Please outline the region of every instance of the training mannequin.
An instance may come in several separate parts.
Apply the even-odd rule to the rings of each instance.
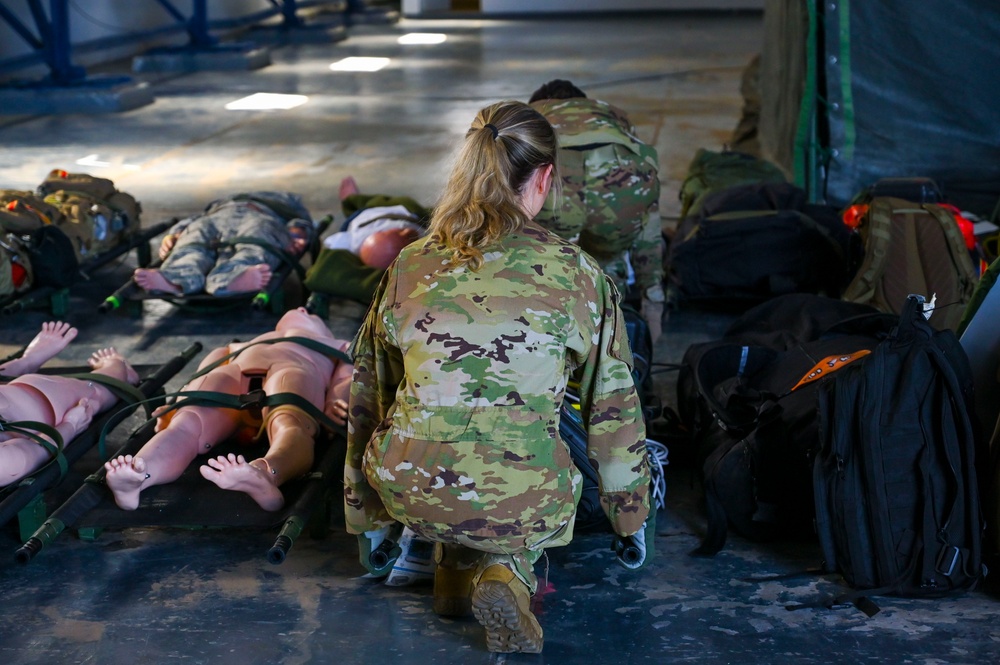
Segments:
[[[403,248],[419,238],[421,234],[416,230],[408,228],[397,228],[377,231],[366,237],[359,247],[358,256],[367,266],[383,270],[387,269],[395,259]]]
[[[427,225],[421,222],[430,213],[409,197],[391,197],[383,195],[364,195],[359,192],[356,181],[351,177],[345,177],[339,186],[342,209],[348,217],[342,230],[326,237],[323,242],[323,248],[347,250],[359,257],[366,266],[384,270],[395,258],[403,247],[424,235]]]
[[[17,377],[7,383],[0,384],[0,421],[15,423],[19,421],[35,421],[54,427],[66,444],[90,426],[94,416],[112,407],[119,400],[109,389],[96,381],[35,373],[43,364],[61,351],[77,334],[77,330],[64,322],[47,322],[28,346],[21,357],[0,365],[0,375]],[[0,431],[0,486],[6,486],[32,473],[52,458],[52,452],[33,438],[14,431]],[[114,348],[97,350],[88,361],[93,372],[135,385],[140,381],[135,371]],[[49,437],[39,433],[45,440]]]
[[[299,257],[312,239],[314,226],[298,195],[284,192],[253,192],[213,202],[204,213],[184,219],[173,226],[161,242],[159,256],[163,262],[159,268],[137,268],[132,275],[135,283],[146,291],[174,295],[185,295],[203,291],[212,295],[228,295],[258,291],[266,286],[282,260],[276,253],[251,242],[230,243],[239,238],[251,238]]]
[[[404,247],[423,236],[426,231],[425,217],[430,213],[410,197],[361,194],[353,177],[346,177],[339,186],[342,209],[347,218],[341,230],[324,238],[323,246],[315,263],[307,272],[305,285],[312,292],[368,303],[385,270]]]
[[[105,463],[107,483],[119,507],[129,511],[137,508],[142,489],[176,480],[194,459],[235,434],[242,436],[252,427],[254,434],[264,425],[270,446],[263,457],[247,462],[243,456],[231,454],[210,459],[200,469],[201,475],[222,488],[245,492],[264,509],[272,512],[284,506],[284,497],[279,488],[285,482],[307,473],[313,465],[315,437],[319,429],[316,420],[298,407],[286,405],[263,409],[261,418],[253,422],[248,412],[217,406],[196,405],[184,406],[183,400],[178,408],[161,407],[155,435],[133,456],[121,455]],[[274,331],[265,333],[246,343],[235,343],[211,351],[201,363],[202,369],[241,349],[245,349],[222,364],[188,383],[182,390],[202,390],[238,395],[248,393],[252,377],[263,377],[262,388],[266,394],[296,393],[339,424],[345,424],[353,366],[291,341],[282,343],[253,344],[262,340],[305,337],[344,352],[350,342],[336,339],[322,320],[300,307],[286,313],[278,322]]]

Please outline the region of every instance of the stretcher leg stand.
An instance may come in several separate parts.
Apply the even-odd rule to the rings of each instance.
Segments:
[[[31,501],[18,512],[17,516],[19,528],[19,534],[22,542],[26,540],[32,536],[44,522],[47,517],[47,510],[42,495],[38,494]]]

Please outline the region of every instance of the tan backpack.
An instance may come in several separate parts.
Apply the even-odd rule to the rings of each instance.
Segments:
[[[88,194],[96,199],[105,200],[114,194],[117,190],[113,182],[109,179],[81,173],[72,173],[58,169],[53,169],[38,187],[38,194],[43,197],[60,190],[66,190]]]
[[[843,300],[868,304],[886,313],[900,314],[908,296],[912,294],[924,295],[929,303],[936,294],[936,309],[930,320],[934,328],[956,330],[978,280],[978,274],[953,213],[944,207],[929,203],[915,203],[891,197],[877,197],[871,200],[858,228],[865,252],[862,264],[842,295]]]
[[[61,214],[58,209],[52,206],[31,192],[18,190],[0,190],[0,230],[18,234],[25,233],[47,224],[58,224],[61,219]]]
[[[73,242],[78,258],[83,261],[110,250],[127,241],[140,227],[141,205],[129,194],[118,191],[110,179],[53,169],[38,189],[39,194],[45,196],[45,202],[60,211],[61,219],[58,225]]]

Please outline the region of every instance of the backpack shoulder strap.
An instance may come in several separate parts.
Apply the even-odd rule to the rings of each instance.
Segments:
[[[854,302],[868,303],[875,297],[876,287],[886,268],[891,234],[893,207],[889,199],[877,198],[872,200],[861,231],[864,239],[865,250],[862,262],[850,284],[845,289],[841,299]]]
[[[968,302],[971,298],[979,279],[978,271],[965,244],[965,240],[953,214],[944,207],[934,204],[923,204],[922,208],[940,223],[947,239],[949,249],[959,275],[960,289],[964,302]]]

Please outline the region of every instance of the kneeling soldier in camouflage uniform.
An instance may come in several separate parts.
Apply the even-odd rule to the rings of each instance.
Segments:
[[[407,246],[387,271],[353,346],[355,369],[351,393],[345,491],[347,528],[359,537],[361,561],[373,574],[386,574],[393,564],[370,556],[397,523],[438,544],[434,610],[443,615],[471,610],[486,629],[488,649],[499,652],[540,652],[544,635],[528,604],[538,582],[532,570],[543,549],[570,543],[582,483],[566,444],[559,437],[559,409],[570,380],[579,381],[581,410],[589,435],[588,454],[600,472],[603,505],[616,533],[643,542],[651,521],[644,424],[629,365],[631,358],[615,287],[586,252],[530,221],[545,200],[553,176],[556,149],[553,129],[542,116],[522,102],[502,102],[481,110],[472,125],[426,237]]]
[[[624,111],[606,102],[590,99],[570,82],[558,79],[545,84],[534,93],[528,102],[554,126],[558,138],[560,186],[554,187],[535,220],[543,226],[579,245],[592,256],[612,278],[622,294],[635,292],[655,343],[660,334],[664,300],[662,228],[659,213],[660,184],[658,178],[659,165],[656,150],[638,139],[634,127]]]

